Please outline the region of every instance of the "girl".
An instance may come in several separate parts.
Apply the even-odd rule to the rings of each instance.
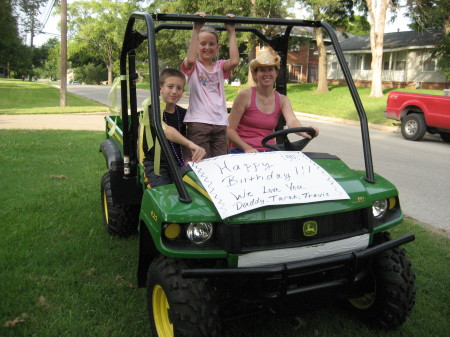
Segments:
[[[239,64],[239,57],[235,33],[235,25],[231,24],[226,24],[230,45],[229,49],[230,59],[214,61],[220,47],[217,33],[212,28],[204,26],[204,22],[194,22],[192,36],[187,55],[182,64],[181,69],[187,75],[190,94],[189,105],[184,122],[187,126],[187,138],[206,150],[206,158],[227,154],[227,144],[226,131],[228,123],[227,116],[227,111],[224,88],[224,80],[229,77],[229,72]],[[206,13],[198,13],[202,18]],[[227,14],[228,17],[234,17],[234,14]]]

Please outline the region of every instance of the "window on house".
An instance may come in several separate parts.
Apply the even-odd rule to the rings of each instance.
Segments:
[[[422,71],[427,72],[435,72],[436,70],[436,61],[433,59],[432,58],[430,53],[425,53],[422,57]]]
[[[290,65],[289,70],[289,80],[292,82],[301,82],[302,68],[302,66],[300,65]]]
[[[300,44],[294,43],[293,44],[289,46],[289,51],[300,51]]]
[[[338,68],[338,62],[332,62],[331,65],[331,69],[333,70],[337,70]]]
[[[347,55],[349,54],[345,55],[346,62],[349,68],[349,70],[355,70],[357,67],[357,55],[353,54]]]
[[[363,70],[371,70],[372,55],[370,53],[368,54],[364,54],[363,57]]]
[[[407,55],[406,51],[404,52],[399,52],[395,54],[394,70],[401,71],[406,69],[406,61]]]
[[[395,70],[405,70],[406,68],[406,61],[396,61],[395,64]]]
[[[391,70],[391,60],[392,54],[390,53],[383,53],[382,62],[382,64],[383,70],[387,71]]]
[[[428,59],[429,60],[424,61],[423,64],[423,71],[426,72],[435,72],[436,70],[436,61]]]

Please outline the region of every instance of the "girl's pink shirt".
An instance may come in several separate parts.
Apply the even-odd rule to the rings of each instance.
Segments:
[[[181,66],[182,72],[187,75],[187,82],[189,89],[190,96],[189,101],[189,106],[183,123],[194,122],[216,125],[228,125],[227,110],[224,86],[224,80],[229,77],[229,72],[223,72],[223,63],[227,60],[219,60],[213,63],[213,71],[209,71],[197,60],[192,69],[187,70],[183,62]]]
[[[251,87],[251,102],[248,108],[244,112],[236,130],[237,133],[243,141],[259,151],[268,149],[261,145],[261,140],[269,134],[274,132],[280,116],[281,115],[280,100],[279,92],[275,92],[275,107],[272,113],[268,114],[261,112],[256,105],[256,87]],[[275,140],[270,140],[268,144],[275,144]],[[230,148],[237,148],[232,143]]]

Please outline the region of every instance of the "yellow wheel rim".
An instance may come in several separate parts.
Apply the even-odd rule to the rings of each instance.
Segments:
[[[104,192],[103,195],[104,212],[105,217],[106,221],[106,223],[109,223],[108,209],[108,205],[107,200],[106,192]]]
[[[155,326],[159,337],[174,337],[173,326],[169,316],[170,308],[167,298],[163,289],[160,285],[156,285],[153,289],[152,297],[152,301],[153,315]]]
[[[366,293],[359,297],[351,298],[347,298],[351,305],[352,305],[356,308],[361,310],[365,310],[371,308],[375,302],[376,299],[377,285],[373,274],[368,277],[372,278],[369,281],[371,282],[371,286]]]
[[[363,296],[355,298],[348,299],[348,300],[355,308],[363,310],[368,309],[374,304],[375,300],[375,293],[367,293],[363,295]]]

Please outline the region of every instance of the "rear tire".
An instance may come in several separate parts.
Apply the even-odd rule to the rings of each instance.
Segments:
[[[402,121],[401,127],[401,131],[404,138],[408,140],[415,141],[422,139],[426,132],[426,125],[425,120],[423,115],[418,113],[411,113],[405,117]]]
[[[136,205],[118,204],[114,204],[112,196],[110,176],[109,171],[103,175],[101,182],[101,197],[103,217],[104,226],[108,233],[114,236],[125,238],[137,233],[139,211],[139,207]]]
[[[415,296],[416,292],[415,281],[415,276],[411,268],[411,262],[407,257],[404,249],[398,247],[381,253],[374,259],[372,267],[372,275],[368,276],[365,293],[360,297],[348,299],[351,305],[372,325],[377,328],[382,328],[388,330],[397,328],[402,325],[410,314],[415,303]],[[388,241],[390,238],[388,233],[381,234],[381,241]]]
[[[188,267],[185,261],[161,256],[153,260],[149,268],[147,279],[147,302],[152,334],[153,337],[216,337],[221,336],[221,322],[213,288],[207,280],[201,279],[183,279],[181,276],[181,270]]]
[[[440,132],[440,136],[443,141],[447,143],[450,143],[450,133]]]

